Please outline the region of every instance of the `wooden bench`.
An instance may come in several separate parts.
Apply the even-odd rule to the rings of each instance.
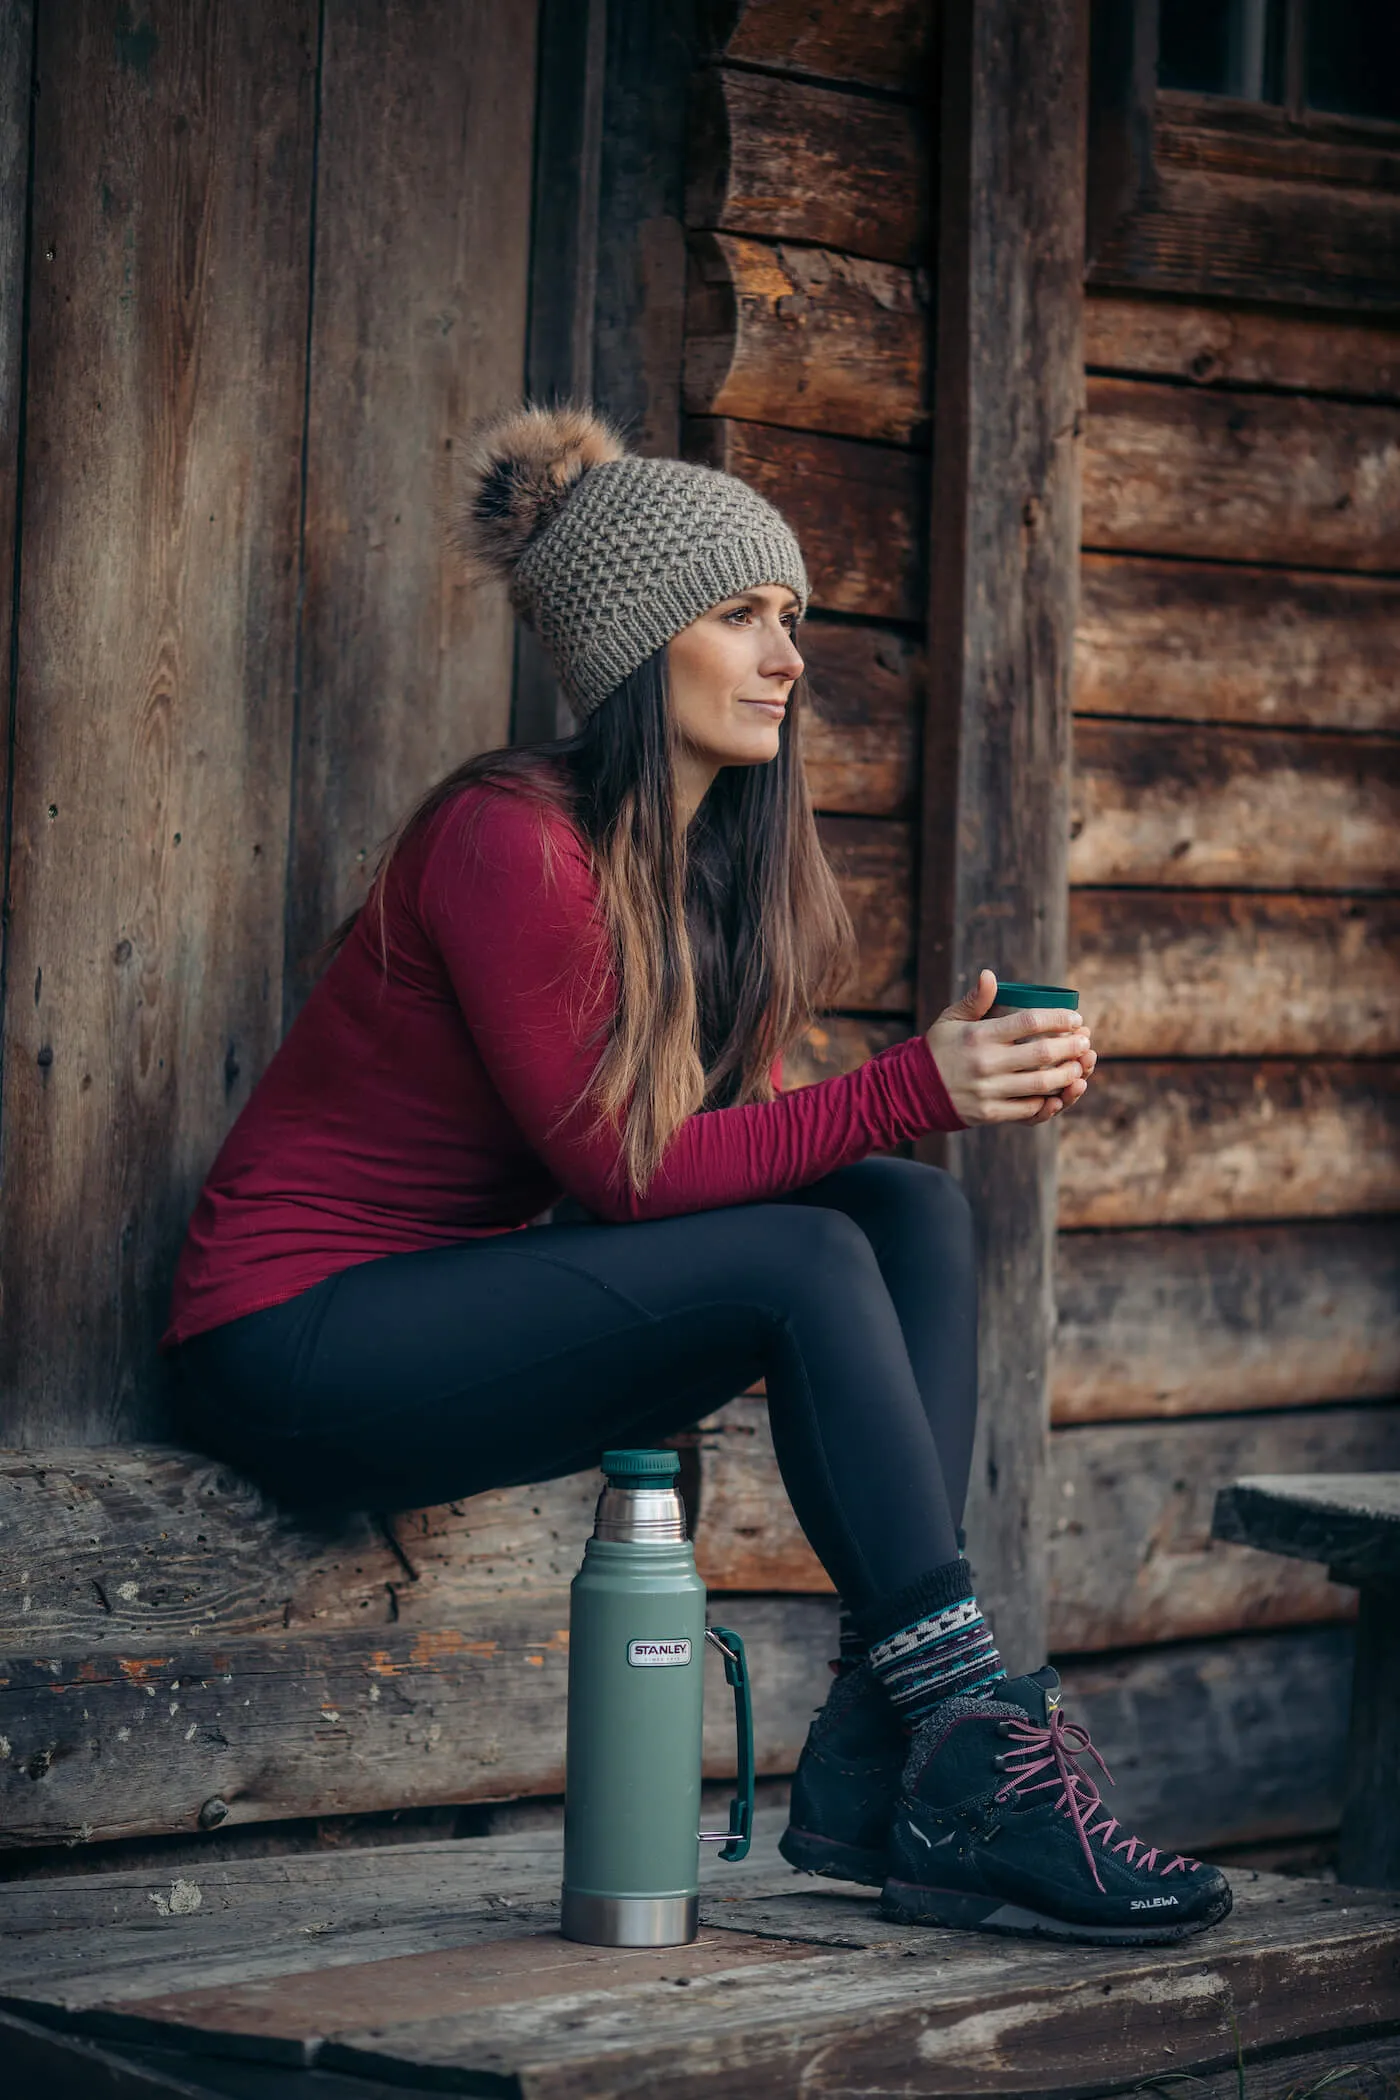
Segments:
[[[1339,1865],[1342,1879],[1369,1886],[1400,1888],[1400,1473],[1259,1476],[1237,1480],[1218,1496],[1213,1529],[1216,1538],[1326,1565],[1332,1581],[1357,1587],[1360,1598]]]

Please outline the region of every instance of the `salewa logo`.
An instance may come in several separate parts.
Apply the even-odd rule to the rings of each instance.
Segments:
[[[1138,1911],[1166,1907],[1176,1907],[1178,1900],[1175,1896],[1156,1896],[1151,1898],[1141,1899],[1131,1899],[1130,1906],[1131,1910]]]
[[[669,1640],[633,1640],[628,1643],[627,1658],[629,1665],[637,1667],[661,1667],[687,1665],[691,1660],[692,1644],[689,1638]]]

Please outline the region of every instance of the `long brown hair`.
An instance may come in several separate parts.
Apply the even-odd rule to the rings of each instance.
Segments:
[[[623,1168],[637,1194],[644,1194],[675,1132],[696,1111],[773,1099],[770,1066],[847,987],[858,960],[854,928],[819,840],[801,757],[806,681],[793,686],[775,758],[766,764],[722,766],[685,833],[678,835],[673,791],[679,734],[669,705],[664,647],[612,692],[577,733],[542,743],[496,748],[473,757],[434,786],[396,829],[381,853],[365,903],[336,929],[317,960],[334,955],[363,911],[375,910],[383,958],[385,876],[408,832],[452,795],[476,781],[498,784],[568,818],[589,846],[619,987],[600,1059],[581,1094],[562,1108],[556,1127],[592,1099],[599,1126],[620,1128]],[[552,868],[548,831],[540,825],[546,873]]]

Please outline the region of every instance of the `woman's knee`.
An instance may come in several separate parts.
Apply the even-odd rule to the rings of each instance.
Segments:
[[[865,1161],[860,1169],[882,1207],[908,1214],[912,1223],[930,1222],[943,1230],[971,1240],[973,1225],[971,1206],[960,1184],[950,1172],[936,1165],[900,1157],[883,1156]]]
[[[865,1275],[878,1284],[881,1276],[870,1239],[857,1220],[840,1209],[820,1204],[778,1204],[763,1204],[751,1244],[738,1255],[747,1276],[756,1281],[761,1278],[769,1291],[783,1296],[849,1286]]]

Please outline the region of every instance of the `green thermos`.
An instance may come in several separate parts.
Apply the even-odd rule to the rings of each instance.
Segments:
[[[720,1842],[722,1860],[738,1861],[749,1852],[753,1811],[753,1742],[750,1691],[742,1641],[727,1628],[706,1628],[706,1591],[696,1569],[676,1481],[680,1460],[671,1449],[604,1452],[602,1466],[606,1479],[580,1571],[572,1583],[570,1610],[562,1934],[573,1940],[612,1946],[672,1946],[692,1941],[697,1933],[699,1843]],[[700,1832],[704,1644],[709,1639],[719,1648],[734,1696],[738,1739],[738,1792],[724,1832]]]

